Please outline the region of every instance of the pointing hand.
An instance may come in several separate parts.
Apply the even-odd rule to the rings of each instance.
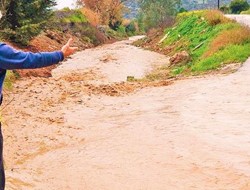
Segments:
[[[72,42],[73,44],[73,40],[74,39],[70,38],[67,43],[67,44],[63,46],[61,50],[63,53],[64,54],[64,58],[65,58],[73,54],[77,51],[78,47],[71,47]]]

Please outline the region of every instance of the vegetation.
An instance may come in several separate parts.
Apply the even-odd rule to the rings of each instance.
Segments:
[[[84,44],[88,43],[91,44],[97,45],[104,42],[106,37],[94,27],[89,23],[86,17],[82,12],[81,10],[72,10],[65,8],[67,9],[60,10],[55,12],[53,17],[49,20],[50,24],[46,29],[50,31],[54,31],[59,34],[64,34],[68,33],[76,37]]]
[[[153,78],[158,78],[155,76],[163,76],[168,77],[180,75],[200,74],[211,70],[218,69],[226,64],[235,63],[243,63],[250,55],[250,29],[224,17],[220,11],[208,10],[206,11],[197,11],[182,13],[177,16],[177,21],[174,27],[166,29],[164,33],[167,38],[157,47],[163,50],[167,55],[172,56],[179,52],[186,51],[190,56],[190,60],[184,63],[172,64],[170,67],[161,69],[153,73]],[[152,74],[147,77],[152,78]]]
[[[122,21],[123,14],[125,10],[124,3],[123,5],[124,0],[78,0],[78,4],[84,4],[84,11],[90,14],[92,18],[94,16],[96,21],[99,24],[105,25],[109,25],[111,28],[115,30],[121,25]]]
[[[247,1],[245,0],[233,0],[230,4],[231,13],[235,14],[239,14],[243,11],[244,11],[248,10],[250,6],[249,5]]]
[[[139,24],[142,27],[144,27],[144,30],[148,31],[151,28],[159,27],[160,26],[164,26],[169,21],[169,17],[175,16],[177,14],[179,6],[181,1],[179,0],[157,0],[159,1],[151,0],[139,0],[140,12],[138,16]]]
[[[250,9],[249,9],[245,11],[242,11],[241,14],[250,14]]]
[[[23,45],[27,45],[29,41],[43,30],[46,24],[47,20],[51,17],[53,13],[51,8],[56,4],[54,0],[43,1],[35,0],[8,0],[3,2],[2,9],[3,17],[1,20],[0,25],[1,33],[2,37],[11,41],[23,44]]]

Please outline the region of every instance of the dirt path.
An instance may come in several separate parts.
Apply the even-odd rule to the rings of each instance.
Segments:
[[[250,190],[250,184],[250,87],[250,59],[237,73],[226,76],[208,76],[204,78],[179,81],[169,86],[143,88],[127,95],[118,96],[115,92],[119,86],[121,92],[132,91],[134,87],[122,83],[112,86],[113,82],[125,81],[128,76],[141,77],[156,64],[166,64],[169,60],[161,55],[134,47],[129,45],[130,41],[122,41],[114,44],[80,52],[55,70],[52,78],[46,79],[31,78],[20,81],[15,85],[14,91],[5,101],[14,100],[5,112],[5,153],[7,172],[7,190],[59,190],[186,190]]]

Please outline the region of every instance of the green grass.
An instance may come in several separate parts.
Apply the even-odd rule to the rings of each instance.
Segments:
[[[63,22],[70,23],[86,23],[87,21],[87,17],[86,19],[85,15],[83,15],[81,11],[77,10],[75,10],[72,14],[68,16],[63,19]]]
[[[218,68],[224,64],[233,63],[241,63],[248,59],[248,58],[250,55],[250,44],[247,44],[243,45],[232,45],[228,46],[222,50],[221,50],[209,57],[199,61],[195,63],[191,66],[191,70],[194,72],[201,72],[209,70],[217,69]]]
[[[227,31],[236,31],[235,29],[241,28],[243,30],[249,30],[239,24],[224,17],[219,11],[197,11],[182,13],[177,16],[177,22],[174,27],[165,29],[165,34],[169,34],[166,40],[162,43],[161,48],[165,48],[172,47],[171,51],[167,54],[170,56],[178,52],[183,51],[187,51],[191,57],[191,61],[185,65],[175,66],[176,65],[169,67],[171,75],[190,74],[199,74],[205,71],[211,70],[219,68],[222,64],[226,64],[238,62],[244,62],[250,55],[250,37],[249,33],[245,32],[246,37],[241,41],[235,39],[222,41],[221,42],[217,39],[216,43],[219,43],[219,49],[211,53],[213,49],[212,45],[216,38],[220,35],[224,40],[224,36],[223,34]],[[229,38],[226,35],[225,38]]]
[[[242,11],[241,14],[250,14],[250,9],[246,11]]]

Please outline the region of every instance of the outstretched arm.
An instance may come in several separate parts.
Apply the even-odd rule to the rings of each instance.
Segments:
[[[58,63],[68,56],[69,56],[74,53],[77,49],[76,47],[71,47],[72,39],[70,39],[66,45],[59,51],[50,52],[34,53],[28,52],[18,51],[9,46],[5,44],[0,44],[0,68],[3,69],[9,70],[18,69],[31,69],[44,67],[52,65]]]

